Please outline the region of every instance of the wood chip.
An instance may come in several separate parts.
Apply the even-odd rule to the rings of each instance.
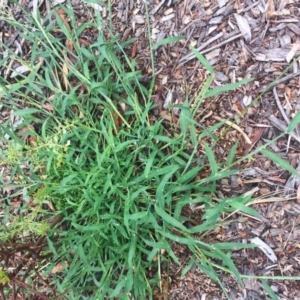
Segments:
[[[286,25],[294,32],[299,36],[300,36],[300,31],[299,26],[296,25],[291,23],[291,24]]]
[[[296,55],[297,51],[300,50],[300,42],[298,39],[297,42],[294,44],[289,52],[286,57],[286,61],[289,63]]]
[[[273,125],[277,128],[283,132],[287,132],[288,127],[280,120],[273,115],[270,115],[268,118]],[[297,141],[300,143],[300,137],[293,131],[291,132],[287,133]]]
[[[210,20],[209,23],[209,24],[213,25],[211,24],[221,24],[223,19],[223,16],[218,16],[220,17],[215,17]]]
[[[168,15],[172,13],[173,13],[174,9],[172,8],[167,9],[164,13],[164,15]]]
[[[135,19],[136,24],[144,24],[145,21],[143,16],[141,15],[135,15],[134,21]]]
[[[220,8],[224,6],[228,1],[229,0],[217,0],[218,4]]]
[[[207,60],[210,60],[214,58],[219,56],[220,54],[221,49],[216,49],[207,54],[205,56]]]
[[[154,13],[155,15],[157,11],[161,8],[165,1],[166,0],[162,0],[161,2],[150,11],[150,14],[154,15]]]
[[[165,22],[169,20],[170,20],[175,17],[175,13],[172,13],[168,15],[161,18],[161,22]]]
[[[275,61],[279,62],[286,61],[286,58],[289,52],[289,49],[285,49],[277,48],[275,49],[258,49],[260,50],[253,49],[254,52],[258,51],[257,52],[255,55],[255,59],[258,61]],[[300,51],[297,51],[295,54],[297,57],[300,53]]]
[[[237,14],[234,14],[234,16],[237,22],[237,24],[241,32],[244,36],[245,39],[248,43],[251,39],[251,30],[248,22],[247,19]]]
[[[291,44],[291,37],[288,35],[286,34],[282,36],[279,39],[280,43],[282,48],[288,48]]]

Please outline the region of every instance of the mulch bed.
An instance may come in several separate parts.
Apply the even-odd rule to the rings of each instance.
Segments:
[[[216,73],[213,83],[214,87],[252,77],[255,80],[233,91],[203,102],[197,115],[197,121],[205,127],[210,127],[221,120],[230,120],[236,124],[239,129],[225,126],[216,133],[219,138],[218,146],[214,149],[217,160],[223,161],[234,142],[239,141],[236,159],[240,159],[248,153],[284,132],[295,114],[300,108],[300,62],[296,59],[300,54],[300,12],[298,0],[274,1],[247,1],[209,0],[205,1],[191,0],[150,0],[148,7],[152,42],[155,43],[169,36],[183,35],[184,39],[171,45],[160,46],[154,52],[156,80],[154,94],[159,94],[161,105],[159,113],[163,116],[168,105],[182,103],[188,94],[192,100],[199,91],[207,76],[207,72],[191,53],[190,44],[199,50],[212,64]],[[242,274],[268,276],[300,276],[300,209],[299,182],[287,172],[262,155],[256,154],[253,159],[240,162],[238,174],[220,182],[218,198],[233,197],[254,191],[254,202],[252,207],[261,214],[261,218],[254,218],[237,213],[230,217],[231,222],[206,236],[206,241],[224,241],[249,242],[251,238],[258,237],[271,247],[277,257],[277,262],[273,263],[261,250],[255,249],[233,252],[237,268]],[[121,0],[114,3],[111,17],[114,33],[118,33],[122,42],[134,36],[138,40],[128,51],[129,56],[136,59],[138,67],[146,80],[151,78],[150,52],[147,36],[147,11],[144,1]],[[156,293],[157,299],[226,299],[223,293],[216,284],[195,267],[183,277],[180,276],[181,271],[178,266],[172,266],[170,275],[165,269],[163,276],[168,284],[168,295]],[[244,279],[245,289],[240,288],[231,274],[220,273],[221,279],[232,299],[267,299],[266,293],[258,280]],[[300,136],[296,130],[271,144],[270,148],[295,168],[299,165],[299,148]],[[300,283],[296,281],[267,281],[280,299],[300,299]],[[110,22],[107,9],[99,5],[91,7],[78,0],[72,0],[73,8],[78,18],[77,23],[87,22],[94,9],[100,10],[104,20]],[[26,46],[13,30],[0,23],[0,35],[3,43],[15,50],[21,45],[26,53]],[[186,257],[186,249],[182,249],[180,245],[174,245],[174,251],[184,264]],[[9,116],[9,112],[2,110],[1,118],[3,123]],[[279,79],[278,78],[293,59],[292,67]],[[27,1],[23,4],[30,10],[31,2]],[[261,95],[272,82],[272,87],[265,93]],[[92,40],[96,32],[90,31]],[[20,12],[15,12],[21,19]],[[2,169],[3,174],[9,175]]]

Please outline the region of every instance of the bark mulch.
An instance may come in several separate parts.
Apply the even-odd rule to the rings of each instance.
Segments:
[[[196,60],[189,47],[194,45],[212,64],[216,73],[212,88],[251,77],[255,80],[231,92],[226,93],[212,99],[208,98],[202,104],[197,115],[197,121],[205,127],[210,127],[221,120],[228,120],[237,124],[229,128],[226,124],[215,134],[220,138],[215,153],[217,159],[223,162],[234,142],[239,141],[236,159],[239,159],[286,131],[288,125],[300,107],[300,62],[297,58],[300,54],[300,5],[298,0],[267,1],[201,0],[149,0],[148,10],[143,0],[121,0],[112,2],[113,7],[111,17],[107,9],[99,4],[87,5],[84,1],[73,0],[72,4],[79,23],[87,22],[95,9],[100,11],[104,20],[112,23],[114,32],[119,34],[123,42],[134,36],[138,40],[128,52],[130,56],[136,59],[138,67],[142,72],[146,81],[151,79],[151,66],[149,45],[147,35],[147,9],[150,22],[152,43],[155,43],[165,38],[180,35],[185,36],[182,40],[175,43],[157,47],[154,53],[156,80],[154,94],[159,96],[161,108],[158,112],[167,122],[171,121],[166,113],[168,105],[182,103],[188,94],[192,102],[208,75],[204,67]],[[265,242],[275,253],[277,260],[273,262],[258,248],[232,252],[236,265],[242,274],[268,276],[300,276],[300,193],[299,180],[262,155],[257,154],[252,158],[244,161],[237,166],[239,172],[235,175],[220,181],[217,197],[234,197],[253,191],[254,200],[251,204],[261,215],[261,219],[238,213],[223,217],[224,224],[202,238],[207,242],[227,241],[247,242],[256,237]],[[221,289],[210,279],[195,267],[182,278],[181,273],[187,258],[187,250],[182,246],[174,244],[174,251],[182,261],[182,267],[172,265],[170,273],[163,269],[163,275],[166,294],[156,293],[157,299],[226,299]],[[269,299],[260,281],[255,279],[244,279],[245,288],[241,289],[232,275],[220,272],[220,277],[232,299]],[[299,147],[300,137],[298,129],[269,145],[270,149],[295,168],[300,169]],[[281,280],[269,280],[268,283],[281,300],[300,299],[300,281]],[[14,50],[23,49],[22,40],[17,33],[0,24],[0,36],[3,42]],[[1,122],[8,118],[10,113],[2,110]],[[30,9],[31,1],[24,1],[24,5]],[[271,88],[267,92],[262,94],[270,84]],[[197,209],[190,212],[197,215]],[[292,66],[285,70],[292,61]],[[2,173],[8,175],[3,168]]]

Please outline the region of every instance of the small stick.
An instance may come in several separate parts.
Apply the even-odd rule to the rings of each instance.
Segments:
[[[219,121],[225,121],[225,125],[226,124],[230,126],[235,129],[242,134],[246,142],[246,143],[251,144],[252,144],[252,142],[243,130],[237,125],[232,122],[227,120],[223,120],[223,119],[217,116],[213,116],[213,118]]]
[[[300,75],[300,71],[298,71],[298,72],[290,74],[277,80],[276,80],[270,84],[269,88],[271,88],[276,85],[279,84],[283,83],[299,75]],[[265,91],[265,88],[264,88],[259,91]]]
[[[283,108],[279,99],[276,89],[276,87],[274,87],[273,90],[273,94],[275,98],[276,102],[277,105],[283,117],[288,125],[290,124],[290,121]]]
[[[274,86],[273,90],[274,98],[275,96],[276,103],[283,117],[288,125],[290,124],[290,121],[283,108],[280,101],[278,96],[277,93],[276,86]],[[288,153],[290,142],[291,136],[289,134],[287,145],[287,150],[286,150]]]
[[[15,60],[14,56],[13,56],[8,65],[6,69],[6,71],[4,75],[4,79],[7,79],[10,73],[11,73],[13,62],[14,64]],[[15,56],[17,56],[21,50],[21,47],[25,41],[25,37],[24,39],[23,37],[20,43],[20,48],[17,47],[15,51]]]
[[[244,155],[247,155],[252,149],[255,145],[260,139],[263,134],[265,129],[263,128],[265,127],[260,127],[256,132],[253,138],[253,141],[251,145],[247,146],[246,150],[244,151]]]
[[[211,38],[207,41],[197,48],[195,49],[198,51],[200,51],[207,46],[219,38],[221,38],[223,35],[223,33],[221,32],[215,36]],[[192,53],[190,53],[186,55],[179,60],[179,63],[183,63],[186,59],[188,61],[191,60],[194,56],[194,54]]]
[[[43,295],[43,294],[36,290],[34,288],[27,284],[21,281],[16,278],[15,277],[12,281],[25,288],[28,290],[31,290],[35,295],[40,297],[41,299],[46,300],[47,300],[47,297]]]
[[[294,220],[293,225],[291,231],[290,231],[287,239],[285,243],[284,244],[283,249],[285,249],[288,242],[292,233],[293,233],[295,226],[296,222],[298,225],[297,221],[298,223],[299,216],[299,214],[296,220]]]
[[[212,47],[208,49],[202,51],[201,54],[205,54],[219,48],[224,45],[238,38],[243,36],[245,34],[238,34],[234,36]],[[177,67],[184,64],[185,63],[193,59],[195,56],[194,54],[190,53],[191,54],[187,55],[181,59],[182,63],[181,61],[179,65],[177,65]],[[201,49],[204,47],[202,46],[196,49],[198,50],[199,48]],[[221,36],[224,34],[220,35],[220,34],[216,36]],[[216,38],[215,36],[214,39]],[[184,62],[182,61],[185,60]]]
[[[270,115],[268,118],[273,125],[281,131],[283,132],[287,132],[288,127],[281,121],[273,115]],[[300,137],[293,131],[289,133],[288,134],[292,137],[297,141],[300,142]]]

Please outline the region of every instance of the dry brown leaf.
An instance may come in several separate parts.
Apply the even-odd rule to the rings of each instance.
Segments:
[[[68,267],[68,262],[66,261],[64,261],[64,263],[61,262],[56,265],[52,270],[51,273],[54,274],[62,271],[62,269],[63,271],[65,267]]]
[[[61,8],[59,8],[56,13],[57,13],[57,14],[61,19],[69,30],[70,30],[70,26],[68,21],[67,19],[67,15],[65,11]]]
[[[32,197],[31,196],[29,203],[26,205],[29,207],[35,207],[39,205],[37,202],[36,203]]]
[[[81,44],[85,47],[88,47],[90,44],[90,42],[85,39],[81,38],[78,39]]]
[[[122,120],[117,112],[113,111],[112,114],[113,119],[116,126],[116,127],[120,127],[122,124]]]
[[[88,91],[88,89],[86,85],[82,84],[80,87],[80,94],[87,93]]]
[[[135,42],[132,47],[131,56],[132,59],[136,56],[137,52],[137,42]]]
[[[291,99],[291,92],[292,92],[291,88],[290,88],[287,86],[285,86],[285,93],[288,99]]]
[[[253,138],[252,139],[252,144],[248,145],[247,146],[245,150],[244,155],[246,155],[252,150],[255,145],[259,140],[263,134],[265,130],[265,128],[261,127],[256,131],[256,132]]]
[[[65,45],[70,51],[69,55],[65,53],[64,56],[64,63],[62,68],[62,72],[63,82],[65,89],[68,90],[69,88],[67,77],[69,71],[68,64],[70,64],[70,61],[74,61],[76,64],[76,57],[71,54],[73,52],[74,48],[73,43],[69,40],[67,39],[65,43]],[[71,30],[67,16],[67,15],[63,8],[59,8],[56,13],[61,19],[69,30]],[[70,59],[67,57],[70,56]]]
[[[43,108],[47,110],[48,111],[53,111],[53,106],[49,103],[45,103],[43,106]]]
[[[68,61],[73,63],[75,65],[77,62],[77,57],[73,54],[74,50],[74,48],[73,44],[71,40],[67,39],[65,42],[65,45],[68,49],[69,50],[67,54],[68,60]]]
[[[297,189],[297,198],[296,198],[298,203],[300,203],[300,184]]]
[[[18,134],[20,134],[24,133],[28,131],[35,131],[33,126],[32,125],[28,125],[23,127],[18,131]]]
[[[296,250],[297,249],[293,246],[289,246],[286,250],[286,253],[290,254],[295,252]]]
[[[158,89],[156,95],[153,96],[153,103],[155,104],[155,108],[154,106],[153,111],[154,115],[159,115],[162,110],[162,106],[164,102],[163,98],[162,97],[162,90],[160,89]]]
[[[74,104],[71,108],[74,113],[77,113],[79,109],[78,110],[78,106],[75,105]]]
[[[32,146],[36,146],[36,138],[33,136],[31,136],[27,133],[30,132],[35,132],[35,130],[33,126],[29,124],[29,125],[26,126],[22,128],[18,131],[18,136],[20,136],[23,141],[26,142]],[[26,132],[26,136],[25,134]]]
[[[165,119],[170,122],[172,121],[172,117],[169,113],[168,115],[168,112],[164,110],[165,111],[161,111],[160,113],[160,117],[164,118]]]
[[[28,139],[29,145],[32,147],[36,147],[37,145],[37,140],[35,136],[30,136]]]

